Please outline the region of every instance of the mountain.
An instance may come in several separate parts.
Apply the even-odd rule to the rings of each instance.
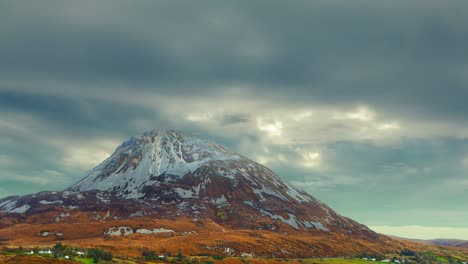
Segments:
[[[363,252],[379,252],[394,247],[390,238],[377,234],[363,225],[341,215],[307,193],[283,182],[279,176],[264,166],[220,145],[175,131],[151,130],[140,136],[131,138],[118,147],[111,156],[89,172],[79,182],[60,192],[44,192],[23,196],[12,196],[0,200],[0,241],[45,243],[57,240],[72,240],[76,243],[103,243],[114,237],[141,241],[149,239],[163,235],[172,238],[190,235],[192,243],[182,242],[194,252],[231,248],[237,252],[249,250],[262,254],[302,256],[311,255],[332,255]],[[205,237],[210,232],[218,233],[217,237]],[[178,244],[164,243],[171,248]]]
[[[117,148],[114,154],[88,173],[82,180],[60,193],[41,193],[19,198],[8,198],[0,202],[0,209],[6,213],[17,213],[32,214],[43,210],[44,205],[60,204],[64,208],[96,209],[100,206],[106,206],[120,218],[145,215],[162,214],[166,217],[181,215],[192,217],[208,217],[216,220],[221,211],[227,223],[244,228],[265,228],[274,230],[279,227],[276,223],[284,223],[298,230],[314,229],[326,232],[330,231],[364,233],[371,236],[375,234],[362,225],[339,215],[326,205],[306,193],[286,184],[273,172],[264,166],[219,145],[174,131],[151,130],[140,137],[132,137]],[[127,201],[133,202],[137,206],[113,207]],[[275,221],[270,224],[262,222],[261,218],[268,218]]]
[[[416,242],[430,244],[439,246],[456,247],[461,248],[468,249],[468,240],[452,239],[438,239],[426,240],[410,239],[406,239],[409,240],[414,241]]]
[[[468,249],[468,242],[467,240],[449,239],[435,239],[433,240],[429,240],[428,242],[435,245],[444,246],[457,247],[464,248]]]

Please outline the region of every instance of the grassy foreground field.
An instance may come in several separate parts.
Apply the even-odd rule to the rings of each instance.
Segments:
[[[204,257],[191,257],[181,260],[176,258],[164,260],[125,259],[122,259],[117,257],[110,261],[99,261],[99,263],[120,263],[127,264],[160,263],[172,263],[221,264],[219,263],[228,264],[264,264],[268,263],[279,264],[283,264],[287,263],[296,264],[306,263],[313,264],[368,264],[372,263],[377,264],[380,262],[371,262],[354,258],[315,259],[256,259],[234,258],[224,258],[222,260]],[[57,258],[42,256],[33,256],[9,254],[0,256],[0,263],[7,263],[56,264],[78,263],[89,264],[94,264],[95,262],[90,258],[77,258],[73,260],[66,260],[62,258]]]
[[[97,263],[122,263],[127,264],[160,263],[183,264],[264,264],[268,263],[279,264],[289,263],[294,264],[413,264],[417,263],[430,264],[467,264],[468,258],[468,251],[462,248],[427,246],[422,247],[417,250],[406,248],[399,250],[393,250],[386,253],[360,253],[346,257],[316,257],[296,258],[263,256],[252,253],[243,253],[234,255],[232,251],[187,254],[181,248],[177,251],[159,251],[163,254],[146,247],[140,247],[132,255],[122,254],[123,250],[95,244],[91,247],[74,244],[70,245],[58,242],[54,245],[29,247],[15,246],[5,246],[0,249],[0,263],[72,263],[82,263],[86,264]]]
[[[113,257],[112,260],[98,260],[87,257],[77,257],[69,260],[51,255],[42,256],[38,255],[25,255],[19,252],[15,253],[9,252],[0,252],[0,263],[56,264],[79,263],[89,264],[98,263],[121,263],[125,264],[168,263],[175,264],[179,263],[184,264],[265,264],[269,263],[276,264],[283,264],[287,263],[294,264],[385,264],[390,263],[383,260],[376,260],[374,261],[356,257],[352,258],[311,258],[307,259],[253,258],[228,257],[214,256],[182,256],[170,257],[163,259],[146,259],[143,257],[139,258],[117,257]],[[439,255],[433,252],[422,252],[418,254],[418,258],[410,257],[401,257],[397,258],[395,255],[381,256],[386,258],[391,263],[395,263],[395,260],[404,261],[404,263],[419,263],[430,264],[434,263],[447,264],[460,264],[467,263],[462,259],[456,259],[452,256],[445,256]],[[468,257],[465,253],[461,253],[462,256],[458,255],[456,256],[466,258]]]

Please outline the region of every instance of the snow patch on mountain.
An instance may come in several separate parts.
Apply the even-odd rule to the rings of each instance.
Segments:
[[[211,201],[215,204],[218,205],[224,205],[228,204],[226,197],[223,195],[220,196],[222,197],[215,198]]]
[[[152,230],[144,229],[138,229],[137,228],[136,233],[145,234],[149,234],[166,233],[175,233],[175,231],[169,229],[161,228],[156,228]]]
[[[299,201],[300,202],[306,203],[311,201],[311,197],[307,196],[305,193],[300,191],[296,188],[287,184],[285,184],[287,187],[287,194],[291,197]]]
[[[15,213],[22,214],[29,210],[31,207],[30,205],[26,204],[21,206],[8,211],[8,213]]]
[[[1,203],[0,204],[0,211],[7,212],[8,212],[13,209],[15,208],[17,202],[15,201],[17,200],[7,200]]]
[[[63,201],[62,200],[52,201],[42,200],[40,201],[39,202],[39,203],[44,205],[57,204],[63,204]]]
[[[280,193],[262,185],[261,188],[262,189],[255,189],[254,187],[253,191],[256,195],[260,197],[263,201],[267,199],[264,194],[277,197],[281,199],[286,201],[288,200],[285,196]]]
[[[179,197],[182,198],[196,198],[196,192],[192,190],[186,190],[182,188],[174,188],[173,191],[178,194]]]
[[[301,221],[301,223],[305,226],[303,227],[310,228],[314,228],[322,231],[329,232],[329,229],[323,225],[320,221]]]

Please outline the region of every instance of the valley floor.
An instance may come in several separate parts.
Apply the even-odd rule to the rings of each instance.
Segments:
[[[190,257],[184,260],[180,261],[176,259],[160,260],[147,260],[135,258],[120,258],[116,257],[111,261],[101,261],[98,263],[117,263],[128,264],[173,263],[214,264],[265,264],[269,263],[276,264],[345,264],[384,264],[389,263],[378,261],[372,262],[354,258],[313,259],[254,259],[232,258],[227,258],[219,260],[203,257]],[[0,255],[0,263],[9,264],[7,263],[50,264],[60,264],[75,263],[90,264],[95,263],[92,258],[77,258],[73,260],[67,260],[62,258],[58,258],[39,256],[15,255]],[[445,264],[452,263],[447,259],[441,258],[437,260],[420,262],[413,262],[416,263],[438,263]],[[461,262],[452,262],[455,263],[463,263]]]
[[[277,258],[228,257],[216,256],[185,256],[180,253],[176,256],[165,257],[159,258],[157,255],[133,257],[115,256],[108,260],[104,260],[87,256],[66,256],[62,254],[59,258],[56,253],[52,254],[32,254],[20,248],[12,249],[8,249],[4,248],[0,253],[0,263],[24,263],[33,264],[37,263],[46,264],[53,264],[82,263],[86,264],[97,263],[147,264],[152,263],[191,264],[265,264],[269,263],[278,264],[372,264],[385,264],[389,263],[396,264],[402,263],[447,264],[466,264],[466,261],[459,258],[468,258],[468,254],[462,252],[447,250],[443,252],[423,252],[417,253],[413,256],[409,256],[398,254],[379,255],[379,259],[355,257],[344,258],[317,258],[299,259]]]
[[[113,263],[176,263],[213,264],[217,263],[234,264],[291,263],[336,264],[346,263],[359,264],[372,264],[387,259],[385,263],[404,264],[415,263],[426,263],[461,264],[468,260],[468,250],[424,244],[381,236],[374,240],[369,240],[363,237],[321,232],[296,232],[292,229],[287,229],[283,232],[273,232],[265,230],[245,230],[233,229],[220,225],[209,219],[195,221],[183,218],[175,220],[146,218],[142,217],[130,220],[104,221],[81,223],[16,224],[0,229],[0,263],[93,263],[93,258],[77,258],[79,254],[84,255],[92,248],[104,257],[108,251],[114,258]],[[51,257],[56,253],[39,254],[39,251],[45,251],[60,252],[59,256],[69,255],[69,260]],[[355,258],[341,258],[341,256],[352,256]],[[162,255],[164,260],[158,260]]]

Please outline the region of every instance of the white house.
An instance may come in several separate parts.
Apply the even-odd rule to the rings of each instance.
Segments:
[[[248,253],[242,252],[241,255],[241,257],[253,258],[253,253]]]
[[[52,252],[49,248],[48,250],[41,250],[37,252],[40,254],[52,254]]]
[[[81,251],[77,251],[76,254],[81,256],[84,255],[85,255],[85,253]]]
[[[225,248],[224,249],[224,253],[230,254],[234,253],[234,250],[231,248],[227,247]]]
[[[388,263],[392,261],[389,259],[385,259],[380,261],[383,263]]]

